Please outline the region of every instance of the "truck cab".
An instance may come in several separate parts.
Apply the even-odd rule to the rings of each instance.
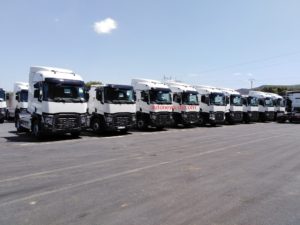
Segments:
[[[243,119],[245,123],[253,122],[257,122],[259,119],[258,104],[258,100],[256,97],[245,95],[242,96],[243,108]]]
[[[14,85],[14,87],[13,92],[9,93],[8,97],[7,98],[7,118],[9,119],[13,118],[18,117],[20,112],[23,112],[27,110],[28,104],[28,92],[29,84],[24,82],[16,82]]]
[[[26,112],[21,112],[16,121],[16,127],[18,131],[26,130],[32,132],[34,136],[38,138],[47,134],[60,133],[71,133],[74,137],[79,136],[81,131],[87,126],[87,104],[84,97],[84,82],[80,75],[77,74],[70,70],[58,68],[36,66],[30,68],[29,78],[28,107]]]
[[[225,97],[224,93],[217,89],[217,88],[209,86],[195,85],[194,88],[198,91],[199,95],[198,96],[200,100],[199,102],[200,110],[200,124],[202,125],[209,124],[213,126],[217,124],[223,124],[225,120],[225,114],[226,104]]]
[[[290,122],[300,122],[300,91],[290,91],[286,93],[286,102],[288,117]]]
[[[284,122],[286,119],[286,105],[285,107],[286,102],[284,98],[281,96],[277,94],[273,93],[269,93],[271,96],[273,100],[274,108],[274,120],[280,122]]]
[[[0,88],[0,123],[4,123],[4,122],[6,115],[7,108],[6,99],[6,94],[4,89]]]
[[[226,108],[225,117],[226,121],[230,124],[234,124],[243,122],[243,106],[242,97],[240,93],[232,89],[226,88],[218,88],[225,94],[226,98]]]
[[[182,124],[180,125],[189,126],[196,124],[198,124],[199,120],[199,111],[200,109],[197,90],[190,85],[179,82],[173,81],[165,81],[165,84],[170,88],[172,92],[173,110],[172,115],[175,125]]]
[[[132,85],[136,94],[136,111],[137,125],[138,129],[144,129],[150,127],[156,127],[157,129],[161,129],[165,127],[173,124],[172,113],[173,106],[172,105],[172,92],[168,86],[159,81],[147,79],[140,79],[132,79]]]
[[[134,91],[132,86],[126,85],[109,84],[103,85],[91,86],[89,91],[88,108],[89,119],[90,123],[89,126],[94,132],[98,132],[106,130],[111,130],[116,131],[127,132],[129,128],[134,127],[136,120],[136,108]]]
[[[255,97],[258,99],[258,103],[259,119],[261,122],[272,121],[274,121],[275,116],[275,112],[274,103],[272,97],[269,93],[258,91],[250,91],[248,96]]]

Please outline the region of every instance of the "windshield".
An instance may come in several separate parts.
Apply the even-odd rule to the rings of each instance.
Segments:
[[[22,90],[19,94],[20,98],[19,96],[19,102],[28,102],[28,90]]]
[[[210,96],[210,104],[213,105],[225,105],[225,95],[220,93],[211,93]]]
[[[5,92],[2,90],[0,90],[0,100],[3,100],[1,101],[5,100]]]
[[[276,100],[276,104],[275,105],[279,107],[285,107],[285,104],[283,99],[279,98],[277,99]]]
[[[135,102],[134,99],[134,93],[132,88],[119,88],[105,87],[104,90],[104,94],[105,102],[108,103],[119,103],[128,104],[132,104]]]
[[[274,106],[273,101],[271,98],[266,98],[265,101],[265,106],[269,107],[273,107]]]
[[[44,100],[59,102],[84,102],[84,86],[82,85],[69,84],[57,83],[44,83],[44,92],[43,94]]]
[[[182,104],[193,105],[197,105],[199,104],[198,99],[197,92],[183,92],[182,95]]]
[[[247,100],[248,105],[251,106],[258,106],[258,99],[255,97],[248,97]]]
[[[231,105],[236,106],[242,106],[242,97],[239,95],[231,95],[230,97],[230,101]]]
[[[168,89],[152,89],[149,91],[150,97],[150,103],[163,104],[172,104],[171,91]]]

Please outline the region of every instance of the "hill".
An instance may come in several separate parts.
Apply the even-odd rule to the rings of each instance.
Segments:
[[[288,91],[299,91],[300,89],[300,84],[296,85],[264,85],[254,88],[253,90],[268,92],[275,93],[281,95],[285,95],[285,92]],[[247,89],[244,88],[236,90],[238,91],[242,94],[248,94],[250,89]]]

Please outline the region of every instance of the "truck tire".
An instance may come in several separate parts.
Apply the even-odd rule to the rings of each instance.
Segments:
[[[144,120],[140,119],[138,119],[137,122],[137,128],[140,130],[145,130],[146,129],[146,125]]]
[[[94,120],[93,118],[90,126],[93,131],[93,132],[98,133],[100,133],[102,129],[101,120],[98,118],[94,118]]]
[[[3,124],[4,122],[4,118],[0,120],[0,124]]]

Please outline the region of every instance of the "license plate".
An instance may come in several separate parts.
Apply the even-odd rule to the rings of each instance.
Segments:
[[[120,129],[125,129],[127,127],[123,126],[120,126],[116,128]]]

